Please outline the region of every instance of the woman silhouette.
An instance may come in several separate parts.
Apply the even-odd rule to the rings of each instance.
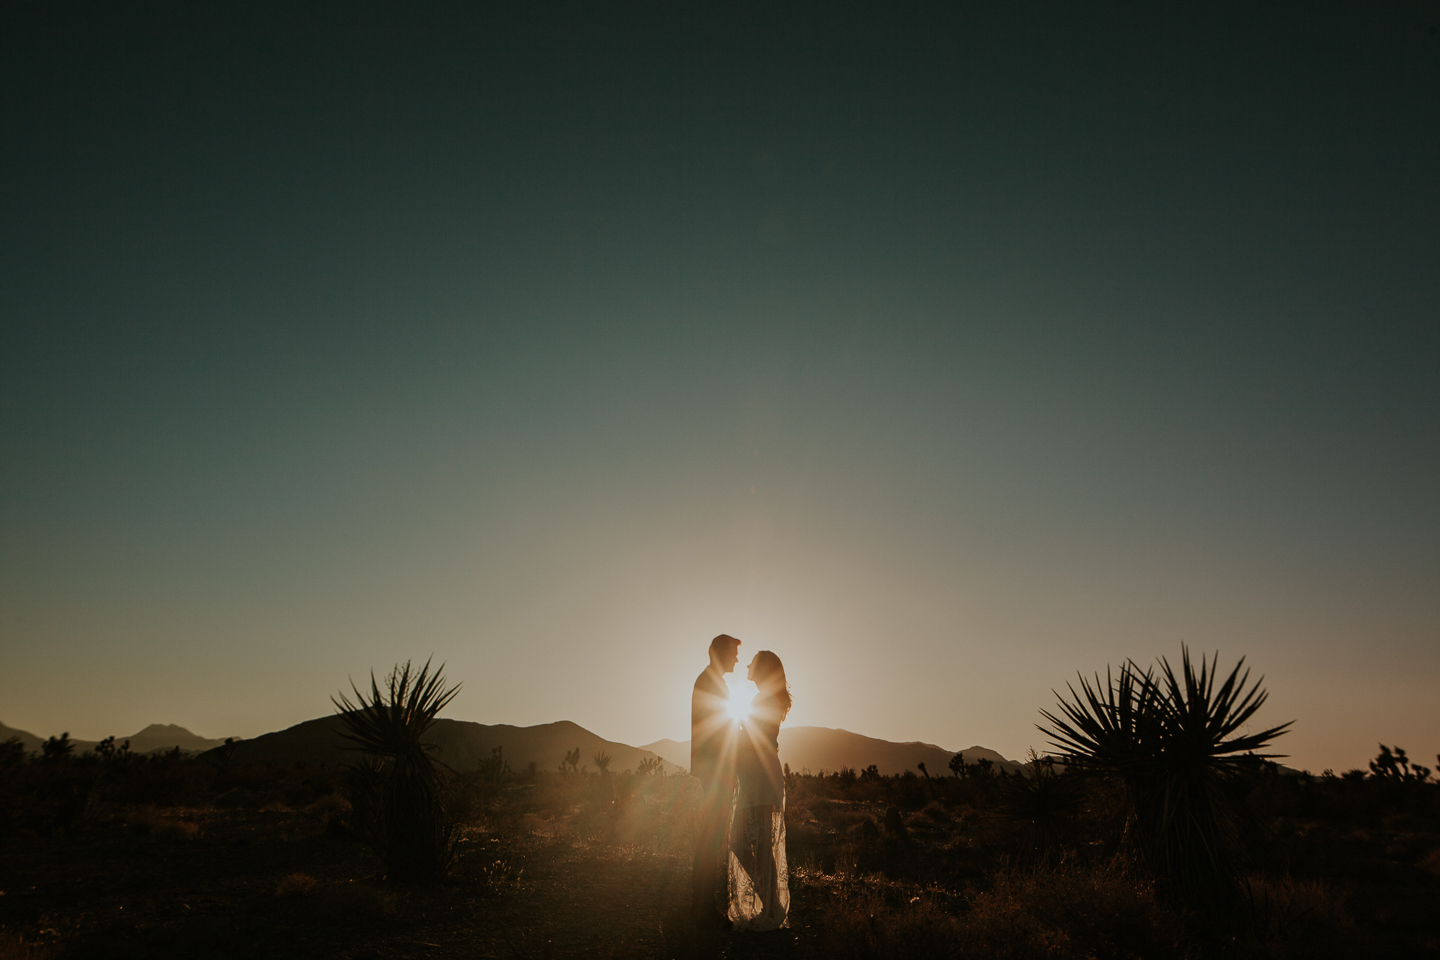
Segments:
[[[783,665],[772,651],[760,651],[748,666],[747,676],[759,689],[747,716],[742,720],[737,751],[738,791],[729,858],[728,916],[735,930],[773,930],[785,925],[789,904],[784,818],[785,784],[778,753],[778,731],[792,704]]]

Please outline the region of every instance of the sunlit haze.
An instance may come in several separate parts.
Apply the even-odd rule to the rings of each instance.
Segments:
[[[734,719],[742,719],[749,715],[751,704],[758,692],[754,683],[747,680],[730,679],[728,683],[729,690],[728,713]]]
[[[45,4],[5,5],[0,193],[0,723],[90,739],[172,722],[207,737],[254,736],[331,712],[330,695],[402,660],[434,657],[463,688],[447,716],[520,726],[567,719],[623,744],[689,739],[691,686],[717,633],[740,637],[741,668],[762,648],[783,658],[795,701],[787,722],[1019,756],[1046,743],[1034,724],[1078,673],[1195,650],[1246,663],[1271,692],[1256,724],[1296,723],[1275,748],[1312,770],[1364,766],[1382,740],[1431,759],[1440,739],[1440,50],[1423,7],[1375,5],[1323,20],[1300,8],[1238,7],[1235,17],[1054,7],[1042,16],[1003,4],[922,16],[858,8],[794,16],[763,8],[629,18],[600,6],[556,16],[442,5],[422,24],[403,6],[320,18],[277,7],[96,8],[67,19]]]

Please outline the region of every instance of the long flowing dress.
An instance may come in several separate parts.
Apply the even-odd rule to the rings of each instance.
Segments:
[[[756,701],[749,716],[742,723],[737,746],[737,766],[739,782],[734,819],[731,827],[728,878],[728,915],[735,931],[777,929],[786,925],[789,905],[788,871],[784,817],[785,791],[783,772],[778,756],[779,706],[773,699]]]

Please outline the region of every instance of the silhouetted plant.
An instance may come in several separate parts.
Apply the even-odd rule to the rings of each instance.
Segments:
[[[948,766],[954,776],[958,779],[968,776],[968,768],[962,753],[956,753],[949,761]]]
[[[592,756],[592,760],[600,771],[602,775],[607,775],[609,766],[612,761],[612,757],[603,751],[598,751]]]
[[[480,779],[491,784],[498,784],[511,772],[507,762],[503,759],[503,745],[499,745],[492,749],[492,754],[490,758],[481,760],[478,765],[477,772]]]
[[[571,751],[567,751],[559,768],[561,773],[570,772],[572,773],[577,771],[580,758],[580,749],[578,746]]]
[[[8,770],[12,768],[18,767],[26,762],[27,756],[23,743],[17,738],[12,737],[0,744],[0,771]]]
[[[1373,760],[1368,763],[1373,776],[1404,782],[1423,783],[1431,777],[1431,770],[1423,765],[1410,763],[1404,749],[1399,747],[1390,748],[1380,743],[1380,754]]]
[[[441,803],[441,764],[429,753],[435,746],[423,740],[442,710],[458,692],[459,686],[446,689],[442,666],[431,674],[429,659],[417,674],[409,661],[389,673],[383,691],[372,673],[371,691],[363,693],[352,683],[355,703],[342,693],[332,700],[347,730],[342,734],[363,756],[353,770],[354,803],[358,828],[384,862],[389,878],[406,881],[434,881],[443,876],[453,861],[458,828]]]
[[[1097,673],[1093,687],[1082,675],[1080,692],[1069,686],[1070,698],[1059,698],[1059,715],[1040,711],[1050,725],[1039,727],[1061,752],[1060,760],[1079,771],[1115,775],[1125,783],[1129,812],[1127,831],[1144,860],[1182,897],[1195,903],[1215,903],[1235,893],[1236,871],[1243,856],[1247,811],[1231,789],[1231,779],[1248,763],[1277,754],[1252,754],[1289,729],[1289,722],[1251,734],[1236,735],[1268,698],[1258,679],[1247,690],[1248,670],[1242,675],[1243,657],[1217,689],[1218,658],[1195,669],[1187,649],[1182,646],[1182,669],[1179,677],[1163,657],[1158,675],[1127,660],[1114,679],[1109,672],[1103,686]]]
[[[653,758],[643,758],[639,763],[637,767],[637,773],[642,776],[664,776],[663,762],[659,757]]]
[[[127,740],[117,746],[115,736],[108,736],[95,745],[92,752],[99,761],[106,762],[126,761],[133,756],[130,751],[130,741]]]
[[[57,761],[69,758],[73,754],[74,744],[70,739],[68,732],[63,732],[59,738],[51,736],[42,744],[42,759],[49,761]]]
[[[1039,757],[1032,749],[1029,755],[1031,774],[1004,779],[1002,796],[1007,817],[1025,824],[1025,845],[1023,858],[1030,866],[1047,866],[1057,861],[1060,855],[1062,824],[1078,810],[1081,802],[1081,792],[1075,777],[1058,774],[1054,768],[1054,757]]]

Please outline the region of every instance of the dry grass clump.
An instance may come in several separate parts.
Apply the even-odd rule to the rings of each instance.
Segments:
[[[819,931],[821,955],[858,960],[889,960],[893,958],[1010,958],[1014,960],[1102,960],[1108,958],[1188,958],[1198,955],[1195,947],[1185,941],[1181,919],[1157,900],[1152,884],[1111,868],[1097,870],[998,875],[992,888],[965,901],[947,899],[937,890],[873,882],[836,884],[827,889]]]
[[[1182,958],[1196,955],[1196,949],[1185,942],[1182,919],[1157,899],[1153,883],[1111,864],[1091,870],[1066,869],[1028,874],[1000,873],[991,890],[973,899],[965,930],[966,955],[1025,958]]]
[[[1331,955],[1336,944],[1350,938],[1356,925],[1347,908],[1349,891],[1335,889],[1321,880],[1255,874],[1242,879],[1241,888],[1248,906],[1252,946],[1267,956],[1306,956]]]
[[[318,798],[303,810],[306,815],[317,818],[330,819],[343,819],[351,813],[352,807],[349,801],[339,794],[331,792]]]
[[[938,801],[932,799],[918,812],[937,825],[948,825],[955,822],[955,816]]]
[[[199,825],[184,819],[175,812],[163,811],[153,806],[147,806],[130,809],[125,816],[125,821],[132,830],[166,840],[185,841],[197,839],[201,832]]]
[[[918,894],[897,901],[896,895],[874,885],[830,886],[817,932],[817,952],[822,956],[851,960],[897,960],[912,958],[962,958],[964,926],[959,916],[945,909],[933,898]]]
[[[49,960],[57,955],[53,945],[25,941],[21,936],[7,933],[0,933],[0,960]]]
[[[1432,850],[1419,861],[1419,868],[1433,875],[1440,876],[1440,848]]]
[[[300,872],[294,872],[282,879],[275,891],[276,896],[282,898],[301,898],[309,896],[316,890],[317,880],[308,874]]]

